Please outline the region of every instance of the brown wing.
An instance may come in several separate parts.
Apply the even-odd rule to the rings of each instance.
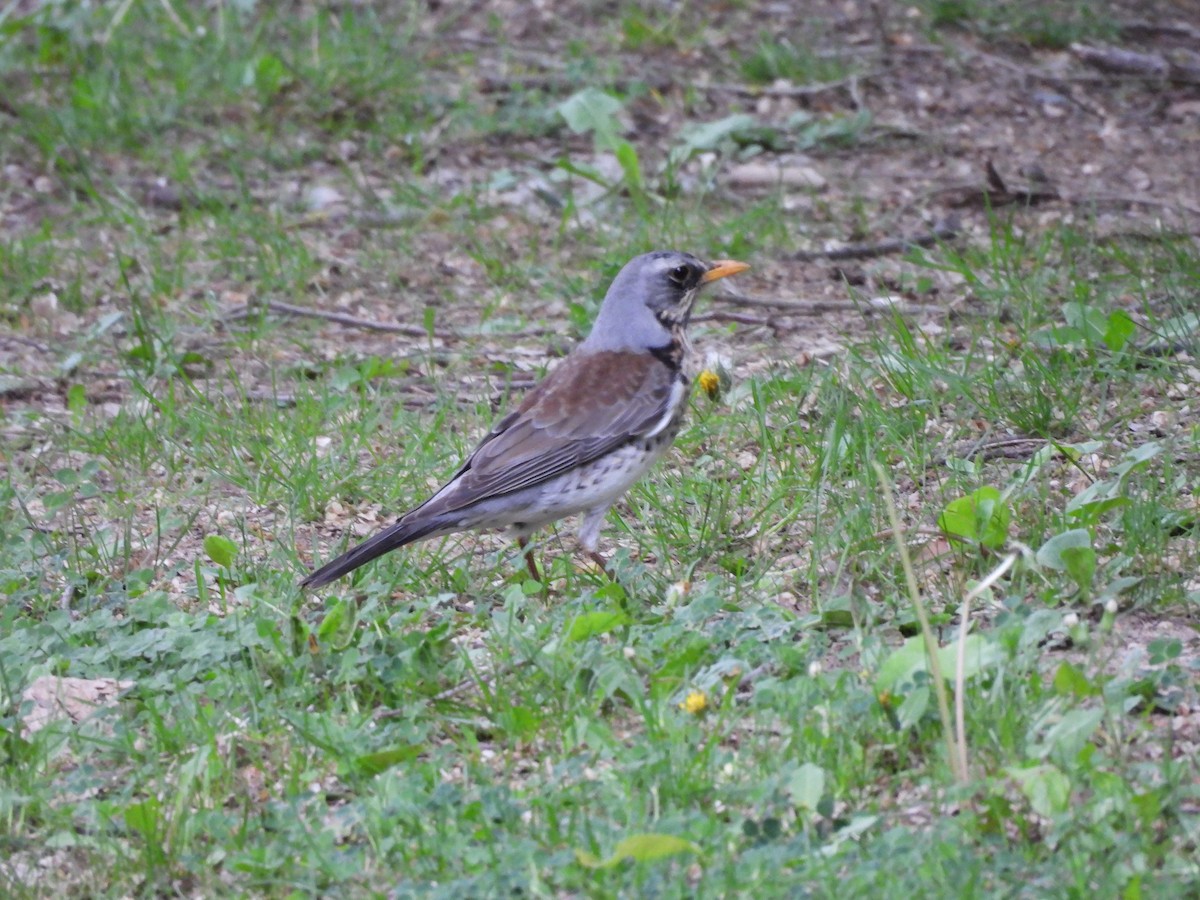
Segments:
[[[571,356],[525,397],[520,407],[502,420],[479,445],[449,484],[425,505],[441,512],[459,509],[485,499],[536,485],[578,466],[586,464],[661,425],[679,399],[674,383],[682,376],[651,354],[610,351]]]

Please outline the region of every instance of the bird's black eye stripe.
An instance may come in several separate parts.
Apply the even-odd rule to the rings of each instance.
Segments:
[[[669,277],[673,283],[681,287],[687,284],[692,273],[691,267],[685,265],[681,265],[672,269],[669,274]]]

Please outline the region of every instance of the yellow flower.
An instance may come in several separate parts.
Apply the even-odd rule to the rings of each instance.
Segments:
[[[687,696],[679,705],[680,709],[684,710],[694,715],[699,715],[706,711],[708,703],[706,695],[702,691],[692,690]]]
[[[708,396],[711,400],[716,400],[720,394],[721,384],[721,380],[718,374],[710,369],[704,369],[699,374],[697,378],[698,385]]]

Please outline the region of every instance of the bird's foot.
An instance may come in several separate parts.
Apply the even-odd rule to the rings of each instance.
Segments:
[[[590,551],[585,551],[585,555],[591,564],[590,569],[596,574],[605,576],[609,581],[618,581],[615,572],[611,567],[608,561],[597,551],[592,550]]]

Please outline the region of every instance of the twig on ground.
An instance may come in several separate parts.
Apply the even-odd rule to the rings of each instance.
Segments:
[[[44,343],[22,335],[12,334],[0,334],[0,340],[25,345],[43,353],[51,351],[50,346]]]
[[[281,408],[288,408],[297,406],[297,397],[293,394],[283,394],[262,390],[252,390],[247,392],[245,396],[247,400],[271,403]]]
[[[707,321],[726,322],[755,326],[764,326],[777,329],[778,325],[772,318],[765,318],[741,313],[722,311],[713,311],[702,315],[693,316],[691,322],[698,323]]]
[[[1144,346],[1135,348],[1137,352],[1145,356],[1155,358],[1171,356],[1182,354],[1195,354],[1200,346],[1200,340],[1194,339],[1192,340],[1162,341],[1150,343]]]
[[[949,219],[934,226],[931,231],[909,237],[895,238],[874,242],[848,244],[840,247],[817,251],[798,251],[790,255],[791,259],[802,261],[864,259],[906,252],[916,247],[926,247],[935,245],[940,242],[952,240],[960,234],[960,227],[957,220]]]
[[[321,319],[350,327],[379,332],[403,334],[408,336],[427,338],[431,337],[430,333],[425,327],[400,323],[387,323],[370,320],[344,313],[299,306],[279,301],[270,300],[260,304],[264,309],[287,315]],[[236,318],[250,313],[254,307],[248,303],[243,309],[235,311],[238,315],[228,314],[227,318]],[[436,331],[432,338],[443,338]]]
[[[1122,35],[1128,37],[1156,37],[1160,36],[1169,37],[1175,37],[1200,42],[1200,29],[1181,23],[1164,23],[1145,21],[1132,21],[1121,24],[1120,29]]]
[[[983,461],[999,459],[1027,460],[1048,444],[1047,440],[1034,437],[1011,437],[997,438],[985,437],[975,441],[969,441],[959,445],[948,453],[940,454],[930,462],[929,466],[942,466],[951,457],[971,460],[978,458]]]
[[[1075,43],[1070,45],[1070,51],[1077,59],[1102,71],[1122,75],[1135,75],[1146,78],[1186,84],[1200,84],[1200,65],[1176,63],[1158,54],[1138,52],[1116,47],[1087,45]]]
[[[842,90],[847,91],[853,99],[858,92],[858,82],[877,76],[877,71],[851,75],[834,81],[800,85],[758,85],[728,82],[691,82],[676,77],[648,75],[638,78],[614,78],[605,82],[607,86],[625,92],[636,86],[646,85],[660,94],[682,87],[702,93],[725,93],[748,98],[761,97],[805,98]],[[578,87],[578,80],[568,74],[555,72],[535,74],[486,74],[479,79],[479,90],[484,93],[510,93],[514,88],[528,89],[565,89]]]
[[[1165,198],[1158,198],[1142,194],[1088,194],[1086,195],[1063,197],[1062,199],[1073,205],[1087,205],[1103,203],[1124,204],[1150,206],[1173,210],[1182,210],[1200,217],[1200,206],[1189,203],[1179,197]]]
[[[731,93],[739,96],[750,97],[766,96],[791,98],[816,96],[820,94],[844,89],[853,97],[858,91],[858,82],[875,77],[878,73],[874,72],[858,73],[833,81],[802,85],[753,85],[727,82],[689,83],[688,87],[702,92],[717,93]]]
[[[431,335],[424,327],[402,323],[389,323],[366,319],[348,314],[299,306],[279,301],[267,301],[260,304],[242,304],[225,312],[221,321],[231,321],[249,317],[261,309],[299,317],[315,318],[369,331],[401,334],[413,337],[427,338]],[[517,331],[499,331],[491,334],[433,331],[432,339],[450,342],[476,337],[489,337],[513,339],[537,337],[561,333],[561,329],[545,327],[534,327]]]
[[[894,302],[874,302],[867,300],[799,300],[749,297],[732,291],[727,291],[719,295],[719,301],[739,306],[779,310],[784,316],[816,316],[835,312],[882,313],[898,312],[909,314],[947,314],[951,310],[947,307],[929,304],[911,304],[902,300]],[[774,323],[772,327],[787,327],[780,323]],[[772,325],[770,319],[766,324]]]
[[[1057,189],[1047,182],[1036,180],[1024,187],[1009,187],[990,159],[985,162],[985,185],[981,187],[971,186],[951,188],[945,192],[951,195],[947,201],[954,206],[977,206],[991,208],[1018,203],[1030,206],[1047,201],[1062,199]]]

